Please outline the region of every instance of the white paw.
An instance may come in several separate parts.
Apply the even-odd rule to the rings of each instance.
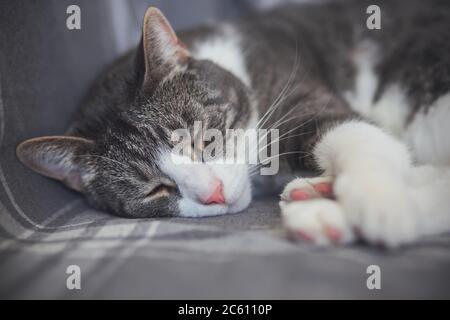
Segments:
[[[296,201],[307,200],[315,198],[324,197],[332,197],[332,177],[314,177],[312,178],[297,178],[293,180],[286,185],[282,194],[281,195],[281,200],[288,201]]]
[[[363,239],[374,244],[382,244],[392,248],[418,239],[415,210],[409,191],[408,186],[402,181],[398,175],[378,171],[375,173],[347,173],[339,175],[336,179],[334,185],[334,192],[338,202],[340,203],[347,216],[349,222],[358,232]]]
[[[307,201],[298,201],[290,202],[281,200],[280,204],[282,215],[283,223],[289,234],[294,238],[308,241],[318,245],[342,244],[351,242],[354,238],[353,232],[346,218],[342,209],[338,203],[332,200],[326,199],[315,199]]]

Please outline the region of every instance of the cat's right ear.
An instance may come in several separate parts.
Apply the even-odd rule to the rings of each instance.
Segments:
[[[179,40],[170,24],[160,10],[154,7],[150,7],[146,11],[143,24],[141,47],[145,68],[143,88],[152,90],[167,76],[174,70],[187,64],[188,59],[190,55],[185,45]]]
[[[18,159],[25,165],[37,172],[45,176],[59,180],[71,188],[82,193],[87,177],[89,173],[87,159],[85,156],[89,154],[94,145],[93,141],[78,137],[62,136],[46,136],[27,140],[18,145],[16,152]]]

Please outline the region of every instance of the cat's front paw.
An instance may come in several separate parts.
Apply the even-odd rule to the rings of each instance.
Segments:
[[[332,181],[331,177],[314,177],[312,178],[297,178],[288,183],[285,187],[283,192],[280,196],[282,201],[298,201],[307,200],[324,197],[329,198],[333,198],[333,192]]]
[[[335,181],[334,186],[334,191],[338,202],[342,205],[349,222],[357,231],[360,237],[372,244],[380,244],[391,248],[414,241],[418,238],[415,209],[412,203],[408,187],[397,175],[377,172],[377,173],[367,173],[363,174],[349,173],[339,175]]]
[[[344,244],[353,241],[355,237],[353,231],[348,222],[340,205],[335,201],[327,199],[315,199],[306,201],[287,201],[281,200],[280,205],[282,214],[283,224],[290,236],[295,239],[311,242],[315,244],[324,246],[334,244]]]

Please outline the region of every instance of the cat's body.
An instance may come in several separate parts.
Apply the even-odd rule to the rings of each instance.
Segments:
[[[178,34],[187,47],[180,44],[167,22],[157,10],[151,9],[145,14],[142,44],[118,62],[99,80],[78,114],[68,134],[79,138],[40,138],[21,145],[18,150],[19,158],[40,173],[62,180],[71,187],[82,192],[97,207],[130,217],[182,215],[187,216],[206,216],[240,211],[249,204],[251,197],[249,166],[209,163],[176,165],[170,158],[170,132],[181,127],[191,128],[194,121],[199,120],[221,131],[230,128],[278,128],[280,132],[280,174],[306,169],[318,171],[322,177],[307,179],[296,179],[287,185],[282,195],[281,209],[286,227],[295,234],[321,244],[350,242],[359,236],[371,242],[382,242],[392,246],[412,241],[423,235],[450,230],[450,156],[450,32],[450,6],[444,1],[388,1],[381,4],[381,30],[368,30],[366,9],[371,3],[357,1],[320,5],[316,4],[286,7],[235,22],[206,27]]]

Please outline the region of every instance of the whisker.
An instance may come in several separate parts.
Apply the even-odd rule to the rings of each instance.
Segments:
[[[331,100],[331,95],[330,98],[328,100],[319,111],[314,114],[313,117],[312,117],[304,122],[295,127],[284,133],[278,138],[281,138],[285,136],[293,131],[300,129],[300,128],[314,120],[323,112],[328,105],[328,104]]]
[[[251,152],[256,151],[261,141],[261,140],[265,139],[268,135],[270,130],[276,129],[275,124],[273,124],[275,125],[267,129],[263,136],[257,138],[258,140],[254,147],[249,151]],[[293,117],[279,124],[280,125],[289,121],[295,118],[296,117]],[[289,113],[285,114],[288,115],[288,114]],[[292,108],[291,111],[293,110]]]
[[[296,46],[295,57],[293,69],[285,85],[278,96],[276,98],[272,103],[270,107],[268,108],[266,112],[256,124],[256,128],[260,128],[263,126],[280,104],[278,99],[282,99],[283,96],[288,89],[295,76],[297,72],[299,67],[298,60],[298,47],[297,40],[295,44]]]
[[[324,105],[322,109],[317,112],[314,113],[313,117],[284,133],[280,136],[279,135],[278,141],[284,140],[285,139],[281,139],[293,131],[294,131],[301,128],[301,127],[305,125],[315,118],[319,114],[320,114],[329,102],[331,99],[330,97],[330,100]],[[262,137],[258,139],[258,143],[256,147],[259,146],[260,141],[265,138],[268,134],[268,132],[266,132]],[[298,116],[294,116],[296,117],[291,117],[291,118],[279,124],[280,125],[294,119],[300,117]],[[296,135],[292,135],[289,137],[294,136],[298,136]],[[251,151],[253,151],[257,148],[255,148]],[[261,150],[262,149],[258,150],[261,151]],[[301,115],[304,116],[306,115]],[[303,134],[298,134],[301,135]]]
[[[266,162],[271,160],[269,159],[271,159],[287,155],[294,154],[299,154],[314,155],[310,152],[302,151],[288,151],[290,152],[285,152],[280,154],[269,157],[263,160],[263,162],[252,168],[252,171],[258,169],[263,166],[267,164]]]
[[[313,131],[308,131],[310,132],[305,132],[297,134],[289,135],[289,136],[277,139],[278,140],[271,141],[271,143],[267,144],[258,150],[258,153],[262,151],[273,144],[273,143],[280,142],[287,139],[294,137],[296,137],[305,135],[315,132]]]

